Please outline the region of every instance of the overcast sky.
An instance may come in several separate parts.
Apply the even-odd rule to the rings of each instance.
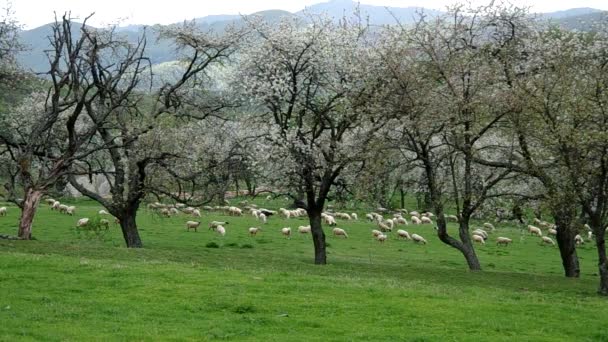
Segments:
[[[248,14],[263,10],[274,9],[281,9],[293,12],[300,10],[307,6],[328,0],[186,0],[171,0],[167,1],[157,0],[0,0],[4,8],[8,2],[12,3],[16,18],[28,29],[53,21],[53,11],[60,13],[71,10],[73,17],[82,17],[95,11],[94,20],[89,21],[93,25],[111,24],[119,22],[123,25],[130,24],[165,24],[177,22],[187,19],[217,14]],[[514,4],[530,6],[534,12],[547,12],[579,7],[589,7],[608,10],[608,0],[512,0]],[[399,7],[422,6],[428,8],[443,9],[453,0],[361,0],[362,4]],[[487,4],[490,0],[473,0],[474,3]]]

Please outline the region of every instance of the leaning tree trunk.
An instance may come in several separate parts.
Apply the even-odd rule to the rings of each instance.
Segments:
[[[463,246],[459,249],[465,258],[467,262],[468,266],[471,271],[481,271],[481,266],[474,247],[469,234],[469,218],[465,217],[460,219],[459,226],[459,236]]]
[[[580,270],[575,241],[574,239],[575,235],[571,227],[572,220],[564,217],[555,216],[557,231],[556,237],[565,274],[566,277],[578,278],[580,275]]]
[[[139,234],[136,222],[136,210],[127,210],[119,217],[120,223],[121,228],[125,242],[128,248],[139,248],[143,247]]]
[[[18,237],[22,239],[29,240],[32,238],[32,226],[34,217],[41,198],[44,192],[30,188],[26,192],[19,224]]]
[[[326,255],[325,235],[322,228],[321,219],[321,211],[317,209],[309,209],[308,214],[311,227],[311,231],[314,245],[315,264],[322,265],[327,264]]]
[[[596,244],[598,255],[598,264],[600,279],[600,283],[598,291],[600,295],[608,296],[608,262],[606,254],[605,239],[605,231],[601,228],[596,230]]]

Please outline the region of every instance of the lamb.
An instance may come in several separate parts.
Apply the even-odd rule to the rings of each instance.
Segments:
[[[372,230],[372,235],[375,239],[376,238],[380,235],[383,235],[381,231],[377,230]]]
[[[532,235],[536,235],[540,237],[542,237],[542,232],[540,228],[530,225],[528,225],[528,230]]]
[[[421,219],[416,216],[411,216],[411,220],[412,224],[414,224],[418,225],[422,223]]]
[[[281,233],[287,238],[289,239],[291,235],[291,229],[290,227],[286,227],[281,229]]]
[[[199,226],[200,226],[200,222],[196,221],[187,221],[186,224],[187,231],[191,230],[189,229],[194,229],[194,230],[196,233]]]
[[[414,242],[417,243],[427,244],[427,241],[421,236],[417,234],[412,234],[411,237]]]
[[[307,226],[299,226],[298,228],[298,232],[301,234],[307,234],[311,233],[311,226],[309,225]]]
[[[555,244],[553,240],[549,237],[545,236],[541,236],[541,242],[545,244],[549,244],[554,246]]]
[[[201,217],[201,213],[199,209],[194,209],[191,213],[192,216],[195,217]]]
[[[218,225],[215,230],[217,230],[215,231],[221,235],[221,236],[225,236],[226,232],[226,230],[224,226],[222,225]]]
[[[424,216],[420,219],[422,224],[433,224],[433,223],[431,219],[431,218]]]
[[[83,227],[87,226],[89,222],[89,218],[82,218],[77,221],[77,225],[75,226],[79,227]]]
[[[484,227],[490,229],[490,231],[494,231],[495,229],[494,225],[490,223],[487,222],[483,224]]]
[[[103,210],[99,210],[98,214],[101,215],[109,215],[109,213],[107,211],[102,209]]]
[[[504,237],[498,237],[496,241],[497,241],[497,245],[503,245],[508,246],[511,242],[512,244],[512,239]]]
[[[332,231],[334,236],[338,237],[339,236],[344,236],[344,238],[348,238],[346,231],[340,228],[334,228]]]
[[[259,231],[260,233],[261,229],[262,228],[256,227],[250,227],[248,230],[248,231],[251,237],[252,236],[256,236]]]
[[[7,208],[5,207],[0,207],[0,216],[6,216],[7,214]]]
[[[482,236],[475,234],[473,234],[472,237],[473,241],[476,242],[480,243],[485,245],[485,238]]]
[[[553,228],[550,228],[548,231],[548,235],[551,235],[556,236],[557,234],[557,230]]]
[[[407,231],[403,230],[398,230],[397,233],[398,238],[403,238],[407,240],[410,240],[411,238],[410,234]]]
[[[264,213],[260,212],[258,216],[258,219],[264,223],[264,224],[267,223],[267,217]]]
[[[71,215],[72,217],[75,212],[76,208],[75,206],[68,206],[66,210],[66,214],[70,215],[70,217]]]
[[[213,221],[208,224],[209,230],[216,230],[218,226],[228,225],[229,223],[230,222],[215,221]]]
[[[61,204],[59,201],[56,201],[52,204],[51,209],[52,210],[59,210],[59,208]]]
[[[388,238],[387,235],[381,234],[376,237],[377,241],[381,242],[379,243],[384,243],[387,239]]]

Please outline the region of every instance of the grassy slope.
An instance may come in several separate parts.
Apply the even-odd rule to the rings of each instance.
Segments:
[[[280,237],[279,228],[290,225],[294,229],[305,221],[272,218],[256,238],[247,237],[247,228],[255,224],[252,218],[229,218],[217,215],[204,216],[204,223],[214,219],[229,220],[227,236],[223,238],[204,228],[197,233],[184,231],[185,217],[162,219],[143,211],[139,218],[145,249],[129,250],[123,248],[119,231],[115,226],[105,243],[79,238],[72,228],[78,217],[92,217],[99,207],[89,202],[82,202],[77,216],[69,217],[41,208],[34,230],[37,242],[0,241],[0,331],[0,340],[30,339],[35,340],[133,339],[142,340],[177,339],[199,340],[212,339],[292,341],[333,340],[536,340],[608,340],[607,302],[595,295],[596,281],[595,253],[591,244],[580,249],[583,277],[577,280],[562,278],[558,249],[538,246],[538,241],[514,228],[500,228],[496,235],[514,237],[514,246],[497,248],[492,242],[477,249],[485,271],[477,274],[467,273],[462,256],[436,239],[430,226],[408,227],[409,233],[416,232],[429,239],[429,246],[419,246],[392,238],[383,246],[370,239],[371,224],[362,222],[340,224],[350,233],[347,240],[328,237],[330,266],[313,266],[311,237],[294,236],[290,241]],[[18,211],[9,207],[9,215],[0,219],[0,234],[15,234]],[[221,248],[205,248],[208,242],[216,242]]]

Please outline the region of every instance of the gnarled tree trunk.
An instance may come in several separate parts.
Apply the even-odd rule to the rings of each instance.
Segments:
[[[128,248],[139,248],[143,247],[139,234],[136,222],[136,210],[126,210],[119,218],[121,228],[125,242]]]
[[[34,217],[41,198],[44,193],[40,190],[30,188],[27,189],[23,204],[23,206],[19,224],[18,237],[22,239],[30,240],[32,236],[32,226]]]
[[[321,219],[321,210],[316,208],[312,209],[309,208],[308,213],[314,247],[315,260],[315,264],[322,265],[327,264],[326,255],[325,235],[322,228]]]
[[[481,266],[478,258],[476,254],[474,246],[469,234],[469,218],[461,218],[459,225],[459,235],[462,245],[459,249],[465,258],[469,267],[469,270],[474,271],[481,271]]]
[[[565,274],[566,277],[578,278],[580,275],[580,270],[578,258],[576,250],[576,245],[574,240],[575,234],[571,226],[572,218],[559,215],[554,215],[557,228],[557,233],[556,237]]]

